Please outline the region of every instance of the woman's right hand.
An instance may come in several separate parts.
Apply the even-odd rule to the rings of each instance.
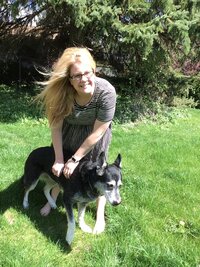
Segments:
[[[61,174],[64,168],[64,163],[60,162],[55,162],[53,166],[52,167],[52,172],[55,176],[59,177]]]

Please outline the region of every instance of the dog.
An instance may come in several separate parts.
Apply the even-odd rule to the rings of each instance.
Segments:
[[[51,189],[58,183],[63,193],[63,201],[67,216],[68,222],[68,227],[66,236],[66,240],[69,245],[72,243],[75,231],[75,220],[73,212],[73,205],[77,203],[78,209],[78,217],[79,227],[85,232],[92,233],[92,229],[85,223],[84,218],[85,210],[88,203],[95,200],[100,196],[104,195],[106,199],[111,205],[115,206],[121,204],[121,198],[119,189],[122,184],[121,161],[121,156],[119,153],[113,164],[107,164],[105,158],[105,154],[103,151],[95,163],[85,158],[81,160],[71,176],[68,180],[62,173],[59,178],[53,174],[51,170],[55,159],[53,146],[48,147],[41,147],[32,151],[25,162],[24,171],[22,178],[25,191],[23,202],[23,206],[26,210],[29,206],[29,201],[28,199],[30,191],[34,190],[39,180],[43,180],[45,182],[44,193],[51,207],[55,210],[56,204],[50,193]],[[69,152],[64,151],[64,158],[65,162],[72,156]]]

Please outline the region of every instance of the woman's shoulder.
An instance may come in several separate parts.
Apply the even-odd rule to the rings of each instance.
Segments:
[[[96,86],[101,92],[115,92],[115,88],[114,87],[110,82],[103,78],[97,77],[95,78]]]
[[[105,79],[97,77],[96,78],[96,88],[95,92],[94,101],[101,104],[102,105],[104,103],[108,103],[110,107],[112,104],[116,102],[116,92],[114,87],[110,82]]]

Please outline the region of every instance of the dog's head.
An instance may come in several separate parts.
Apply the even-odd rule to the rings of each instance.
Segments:
[[[105,195],[106,199],[109,203],[113,205],[117,205],[121,203],[121,198],[120,194],[119,189],[122,184],[121,164],[122,158],[121,160],[121,156],[119,153],[113,164],[108,164],[106,163],[105,154],[106,153],[102,152],[99,157],[97,161],[97,165],[96,170],[97,180],[94,186],[98,192],[102,195]]]

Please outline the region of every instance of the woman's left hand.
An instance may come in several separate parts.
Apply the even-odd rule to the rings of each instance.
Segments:
[[[69,159],[65,164],[64,166],[63,173],[66,178],[70,178],[70,177],[79,163],[80,162],[74,162],[73,160]]]

